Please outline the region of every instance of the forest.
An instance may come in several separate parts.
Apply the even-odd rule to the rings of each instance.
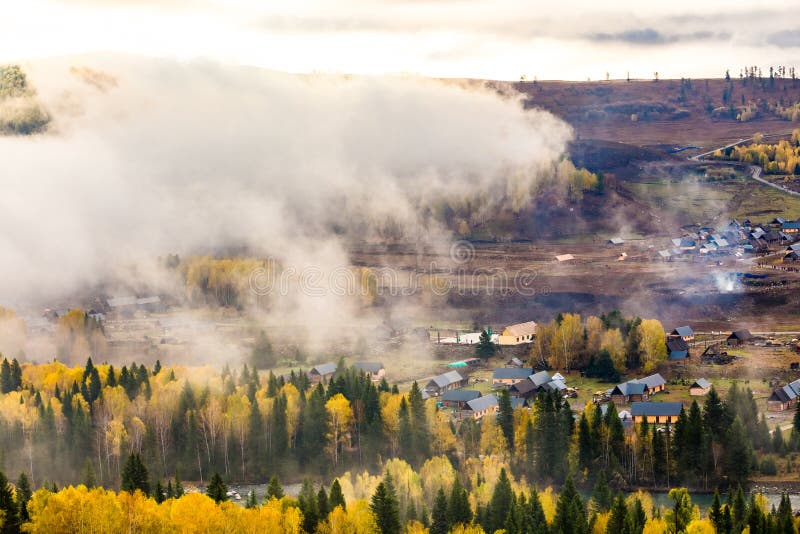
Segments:
[[[776,143],[765,143],[762,134],[755,134],[753,142],[747,145],[740,145],[717,151],[712,155],[712,159],[737,161],[748,164],[755,164],[761,166],[766,174],[793,175],[800,175],[800,129],[794,129],[789,140],[781,140]]]
[[[733,386],[724,400],[712,389],[702,408],[694,402],[671,429],[642,423],[626,431],[614,405],[584,405],[578,415],[562,396],[540,393],[531,408],[512,409],[508,390],[500,391],[497,417],[454,419],[438,407],[435,399],[425,400],[416,382],[405,393],[383,381],[376,383],[342,362],[329,384],[312,384],[302,371],[279,377],[244,366],[237,370],[130,364],[120,369],[87,361],[84,367],[69,367],[56,361],[39,365],[3,359],[0,369],[0,470],[20,475],[18,487],[39,488],[27,505],[31,517],[45,518],[53,509],[70,509],[69,499],[103,502],[111,511],[135,507],[155,521],[164,514],[174,518],[181,499],[167,500],[186,479],[208,489],[227,483],[281,479],[291,482],[335,480],[346,500],[368,520],[367,504],[354,504],[382,492],[396,502],[398,523],[415,529],[415,520],[439,533],[450,530],[435,530],[440,488],[450,500],[456,483],[463,507],[484,531],[524,529],[529,522],[515,516],[544,513],[553,532],[597,531],[598,522],[613,521],[614,492],[642,487],[661,490],[684,486],[705,491],[745,487],[753,472],[774,473],[777,460],[788,462],[800,445],[799,418],[787,441],[779,431],[771,436],[748,387]],[[249,512],[222,505],[209,518],[234,514],[242,522],[263,513],[287,513],[287,505],[271,505]],[[586,508],[579,492],[603,493]],[[320,531],[353,531],[351,527],[335,528],[321,520]],[[751,511],[733,505],[730,512],[741,520]],[[779,515],[759,515],[764,525],[777,524]],[[139,489],[152,500],[115,490]],[[343,509],[334,521],[357,521]],[[381,526],[380,514],[373,510],[381,533],[400,532]],[[636,511],[634,532],[647,526]],[[669,521],[650,512],[650,522]],[[694,519],[693,511],[686,516],[686,529]],[[317,527],[306,525],[302,530],[313,533]],[[520,520],[518,528],[505,524]]]

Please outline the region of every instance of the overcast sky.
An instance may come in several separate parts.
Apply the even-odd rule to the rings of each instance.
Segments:
[[[428,76],[516,79],[523,75],[530,79],[603,79],[607,71],[615,78],[633,77],[650,78],[656,70],[663,77],[721,76],[727,66],[735,76],[742,65],[789,65],[800,63],[800,19],[797,15],[797,0],[669,0],[558,0],[26,0],[5,2],[0,43],[0,62],[87,52],[118,52],[173,58],[206,58],[291,72],[388,73],[416,73]]]

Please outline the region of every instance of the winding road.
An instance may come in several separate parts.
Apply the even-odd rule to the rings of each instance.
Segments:
[[[761,177],[763,170],[762,166],[754,165],[750,165],[749,169],[752,179],[762,184],[775,189],[791,196],[800,197],[800,192],[795,191],[788,189],[784,186],[771,182]],[[752,141],[753,137],[742,139],[724,146],[687,158],[691,161],[696,162],[708,162],[702,158],[708,155],[712,154],[718,150],[722,151],[733,147],[745,142]],[[785,137],[786,134],[769,134],[763,136],[763,138],[778,137]],[[725,161],[725,164],[734,164],[737,162]]]

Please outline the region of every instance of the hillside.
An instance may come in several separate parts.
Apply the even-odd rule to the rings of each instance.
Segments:
[[[714,146],[733,139],[752,136],[754,132],[788,133],[799,124],[786,118],[798,120],[797,104],[800,100],[800,80],[788,78],[734,79],[663,80],[619,80],[588,82],[543,81],[512,83],[512,87],[526,96],[525,105],[543,108],[566,120],[574,127],[578,139],[598,139],[644,146],[675,145]]]

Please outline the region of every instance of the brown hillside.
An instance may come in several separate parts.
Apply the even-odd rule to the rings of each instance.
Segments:
[[[800,80],[765,78],[760,81],[756,78],[743,81],[735,77],[729,82],[724,79],[633,81],[618,80],[595,82],[575,82],[553,81],[512,83],[513,88],[526,95],[526,105],[540,107],[550,111],[573,125],[578,139],[600,139],[642,146],[677,146],[696,145],[704,148],[751,136],[756,132],[775,134],[789,132],[800,125],[778,116],[779,108],[786,108],[800,101]],[[743,123],[735,118],[748,106],[756,113],[753,119]],[[727,91],[730,95],[725,103],[722,98]]]

